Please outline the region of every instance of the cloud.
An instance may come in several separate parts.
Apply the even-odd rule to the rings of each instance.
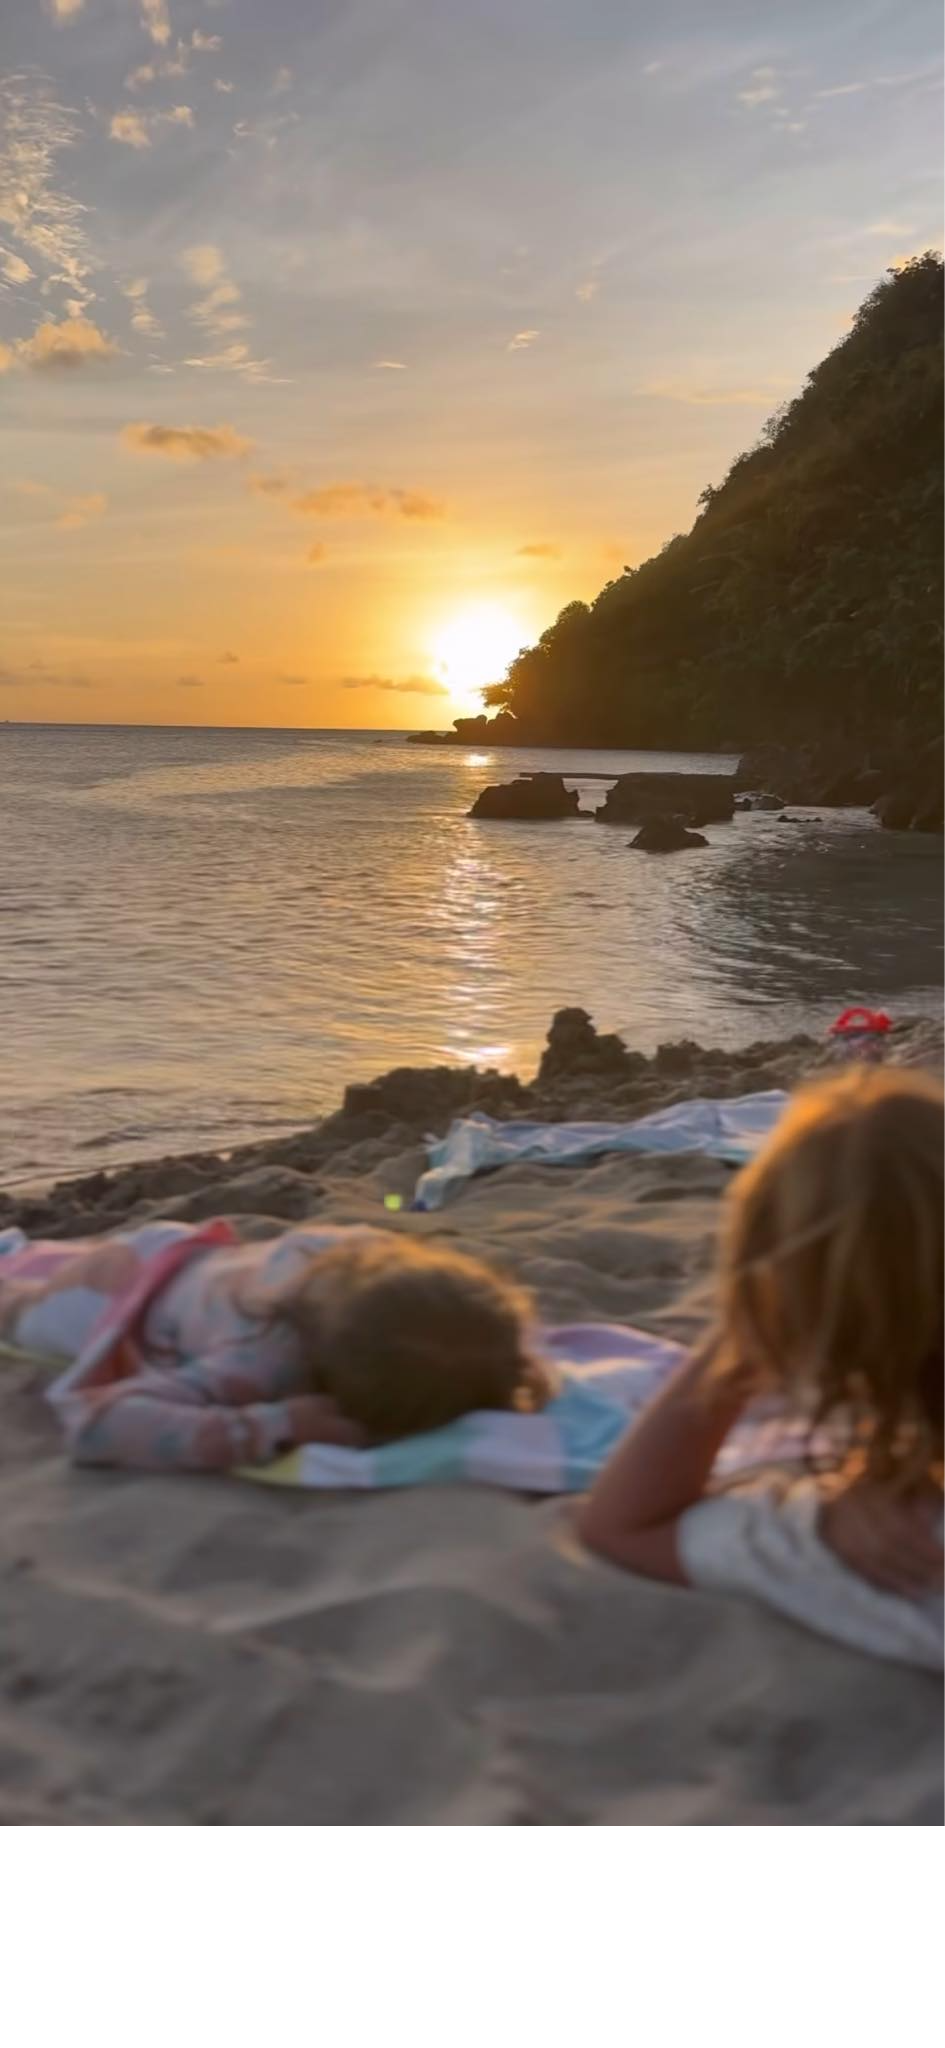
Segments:
[[[0,342],[0,375],[4,374],[14,366],[16,359],[14,350],[5,343]]]
[[[420,492],[399,488],[385,488],[362,483],[337,482],[305,493],[292,501],[292,509],[301,516],[327,519],[358,518],[369,516],[401,517],[417,521],[438,520],[446,516],[446,505]]]
[[[639,388],[635,394],[639,397],[664,399],[691,406],[776,406],[791,387],[777,384],[743,387],[717,387],[696,385],[680,380],[673,382],[654,382]]]
[[[249,488],[260,495],[269,496],[277,496],[286,492],[289,487],[289,480],[285,476],[278,474],[265,475],[255,474],[248,479]]]
[[[110,360],[119,353],[117,346],[91,321],[83,317],[70,316],[60,322],[48,321],[39,324],[30,338],[17,344],[17,351],[21,359],[33,370],[69,370]]]
[[[109,137],[113,140],[139,150],[151,148],[150,124],[147,117],[134,111],[125,111],[112,116],[109,127]]]
[[[643,66],[643,76],[654,76],[665,68],[665,60],[654,60]]]
[[[181,258],[182,266],[192,281],[202,286],[212,285],[223,277],[225,268],[223,256],[218,246],[211,244],[202,244],[192,246],[184,251]]]
[[[44,0],[46,12],[50,14],[53,19],[61,23],[65,23],[75,18],[83,10],[84,0]]]
[[[231,425],[224,423],[214,427],[174,426],[138,421],[128,423],[121,429],[121,438],[125,445],[137,452],[161,454],[175,460],[194,460],[201,461],[241,456],[250,451],[254,443],[237,433]]]
[[[238,664],[239,660],[239,656],[233,651],[225,650],[219,658],[220,665],[231,665]]]
[[[509,352],[528,349],[539,336],[539,330],[530,329],[518,331],[506,345]]]
[[[866,236],[885,239],[892,237],[907,236],[914,236],[917,232],[915,225],[892,219],[883,218],[869,225],[862,231]]]
[[[26,282],[34,277],[34,273],[30,265],[21,257],[14,252],[0,251],[0,273],[11,283],[17,284]]]
[[[424,676],[409,676],[403,679],[392,679],[374,675],[360,677],[347,677],[342,679],[342,687],[347,690],[371,690],[417,696],[448,697],[450,693],[446,686],[432,678]]]
[[[579,283],[575,291],[575,295],[580,302],[589,303],[597,294],[600,288],[599,280],[592,278]]]
[[[219,77],[214,80],[214,89],[217,93],[227,95],[231,94],[235,89],[233,81],[227,80]]]
[[[287,673],[278,673],[274,679],[280,684],[293,687],[309,687],[309,679],[303,676]]]
[[[72,113],[59,104],[48,81],[31,73],[0,77],[0,220],[43,269],[48,283],[65,283],[84,303],[90,296],[86,281],[93,266],[84,230],[85,206],[57,188],[54,176],[58,154],[78,143],[80,136]]]
[[[171,27],[166,0],[139,0],[142,26],[156,45],[160,47],[166,46],[171,36]]]
[[[233,343],[224,349],[199,356],[191,356],[184,359],[186,367],[192,367],[203,370],[215,370],[230,371],[243,375],[248,382],[276,382],[282,380],[274,379],[269,374],[270,366],[269,359],[253,359],[245,343]]]
[[[34,662],[29,664],[29,673],[24,675],[7,668],[0,668],[0,689],[14,689],[28,686],[32,689],[41,688],[58,688],[88,690],[98,686],[83,675],[61,675],[46,671],[43,664]]]
[[[534,559],[559,559],[562,551],[557,544],[549,542],[536,542],[524,545],[517,550],[517,556]]]
[[[193,110],[187,105],[178,105],[168,110],[146,112],[133,109],[121,111],[112,116],[108,131],[110,139],[138,150],[151,148],[154,133],[159,129],[173,126],[193,128],[195,124]]]
[[[147,278],[140,278],[129,281],[120,288],[133,307],[130,325],[134,331],[156,337],[163,335],[163,330],[154,315],[147,301],[147,293],[150,285]]]
[[[773,101],[778,97],[777,73],[773,67],[763,66],[752,71],[749,85],[736,95],[739,103],[751,108]]]
[[[372,368],[377,370],[390,371],[404,371],[408,366],[402,361],[394,359],[378,359],[372,363]]]
[[[282,65],[275,73],[270,90],[273,95],[282,94],[290,88],[293,82],[293,72],[290,66]]]
[[[177,687],[183,689],[197,689],[205,687],[202,679],[193,675],[185,675],[177,678]]]
[[[815,100],[827,100],[859,94],[869,89],[869,81],[857,80],[844,84],[819,90],[814,93]]]
[[[104,493],[98,492],[69,499],[55,523],[60,530],[79,530],[91,522],[103,516],[107,510],[108,500]]]
[[[328,551],[323,543],[318,542],[309,547],[306,556],[307,562],[313,566],[321,565],[327,557]]]
[[[196,28],[191,35],[191,48],[196,52],[201,53],[218,52],[222,47],[222,35],[208,35]]]

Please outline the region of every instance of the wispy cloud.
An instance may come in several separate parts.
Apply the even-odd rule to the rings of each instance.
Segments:
[[[238,434],[231,424],[223,423],[215,427],[177,426],[137,421],[128,423],[121,429],[121,439],[128,448],[140,453],[155,453],[180,461],[202,461],[243,456],[252,449],[252,441]]]
[[[600,280],[595,278],[589,278],[579,283],[575,289],[575,295],[578,300],[584,303],[589,303],[594,299],[600,288]]]
[[[528,329],[518,331],[507,344],[508,351],[513,352],[528,349],[539,337],[539,330]]]
[[[275,679],[277,683],[292,687],[309,687],[309,679],[304,676],[292,673],[281,672],[276,674]]]
[[[819,101],[828,101],[833,99],[856,95],[869,90],[869,81],[861,80],[856,80],[850,82],[817,90],[812,97]]]
[[[177,687],[183,689],[199,689],[205,686],[202,678],[192,675],[185,675],[177,678]]]
[[[884,239],[904,236],[908,237],[916,234],[917,230],[914,224],[888,218],[882,218],[864,227],[863,234],[871,238]]]
[[[46,284],[64,284],[85,303],[92,295],[87,281],[93,266],[84,230],[85,207],[55,184],[57,156],[77,143],[80,135],[72,114],[58,103],[47,80],[32,74],[16,74],[0,79],[0,221],[43,270]]]
[[[234,652],[230,650],[226,650],[219,656],[219,661],[221,665],[234,665],[239,663],[239,656]]]
[[[44,481],[25,478],[18,478],[11,481],[10,488],[17,496],[36,501],[45,508],[57,529],[69,531],[78,530],[104,515],[107,509],[108,501],[106,494],[99,492],[76,495],[64,493]]]
[[[0,273],[10,284],[19,284],[27,282],[35,276],[30,265],[21,257],[13,251],[0,250]]]
[[[412,675],[399,680],[375,675],[342,678],[342,687],[348,691],[369,690],[416,696],[439,697],[449,696],[450,692],[445,685],[432,678],[421,675]]]
[[[45,11],[56,21],[64,24],[77,17],[84,7],[84,0],[44,0]]]
[[[364,483],[337,482],[309,491],[292,500],[292,510],[302,516],[330,520],[371,516],[400,517],[410,520],[427,521],[439,520],[446,516],[446,507],[442,502],[416,490],[380,487]]]
[[[30,337],[16,344],[17,356],[31,369],[40,371],[71,370],[104,363],[119,354],[118,346],[91,321],[84,317],[71,316],[59,322],[46,321],[39,324]]]
[[[67,501],[55,522],[60,530],[75,531],[104,516],[107,509],[108,501],[106,494],[101,492],[96,492],[78,496]]]
[[[789,386],[711,387],[692,385],[680,382],[653,382],[640,389],[638,396],[664,399],[687,405],[704,407],[776,405],[785,394]]]
[[[217,76],[214,81],[214,89],[218,94],[229,95],[235,90],[234,82]]]
[[[275,473],[270,475],[254,474],[248,480],[248,487],[254,492],[260,495],[271,497],[283,495],[290,489],[290,480],[282,474]]]
[[[404,371],[408,366],[402,361],[394,359],[378,359],[372,363],[372,369],[383,371]]]
[[[253,382],[270,381],[268,360],[254,359],[246,343],[231,341],[229,337],[249,328],[250,322],[243,306],[240,289],[228,273],[223,253],[215,243],[193,245],[184,251],[181,258],[182,267],[193,282],[202,288],[203,294],[190,308],[190,318],[212,340],[223,344],[220,348],[185,358],[188,367],[236,372]]]
[[[557,544],[550,542],[533,542],[522,546],[516,551],[519,557],[542,560],[560,558],[562,551]]]
[[[753,108],[778,99],[777,71],[771,66],[761,66],[752,71],[748,85],[736,95],[739,103],[747,107]]]
[[[110,139],[138,150],[151,148],[155,133],[175,127],[193,128],[195,124],[193,109],[188,105],[179,105],[167,110],[149,111],[134,109],[120,111],[111,117],[108,131]]]
[[[158,337],[163,334],[163,330],[150,307],[147,297],[149,282],[147,278],[137,278],[120,287],[133,308],[130,325],[134,331],[153,337]]]
[[[142,25],[154,43],[159,47],[164,47],[169,43],[171,36],[171,25],[166,0],[139,0]]]

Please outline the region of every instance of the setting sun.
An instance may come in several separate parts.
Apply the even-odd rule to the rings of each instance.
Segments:
[[[450,617],[433,635],[431,649],[439,679],[445,683],[460,715],[483,710],[481,691],[490,684],[501,680],[510,662],[533,636],[522,620],[502,605],[482,602],[464,608]]]

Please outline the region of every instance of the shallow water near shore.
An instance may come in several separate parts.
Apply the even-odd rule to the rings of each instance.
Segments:
[[[578,820],[539,825],[473,823],[465,814],[482,785],[537,767],[566,773],[590,810],[603,800],[602,776],[637,768],[728,769],[727,756],[414,748],[396,734],[160,728],[5,727],[0,728],[0,799],[3,809],[0,946],[7,1055],[0,1084],[0,1169],[7,1187],[194,1146],[228,1146],[310,1120],[337,1105],[345,1084],[400,1064],[476,1063],[531,1073],[553,1010],[576,1002],[643,1051],[682,1035],[725,1046],[823,1028],[847,1001],[885,1002],[897,1016],[941,1006],[942,844],[935,838],[881,833],[866,812],[826,812],[821,824],[783,824],[766,814],[706,828],[707,849],[663,858],[628,852],[629,831]]]

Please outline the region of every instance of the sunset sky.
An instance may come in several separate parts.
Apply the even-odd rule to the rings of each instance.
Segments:
[[[398,727],[448,724],[571,597],[586,596],[691,522],[698,498],[837,337],[886,264],[940,240],[940,8],[928,0],[360,0],[3,0],[0,30],[0,411],[3,417],[0,717],[51,720]]]

